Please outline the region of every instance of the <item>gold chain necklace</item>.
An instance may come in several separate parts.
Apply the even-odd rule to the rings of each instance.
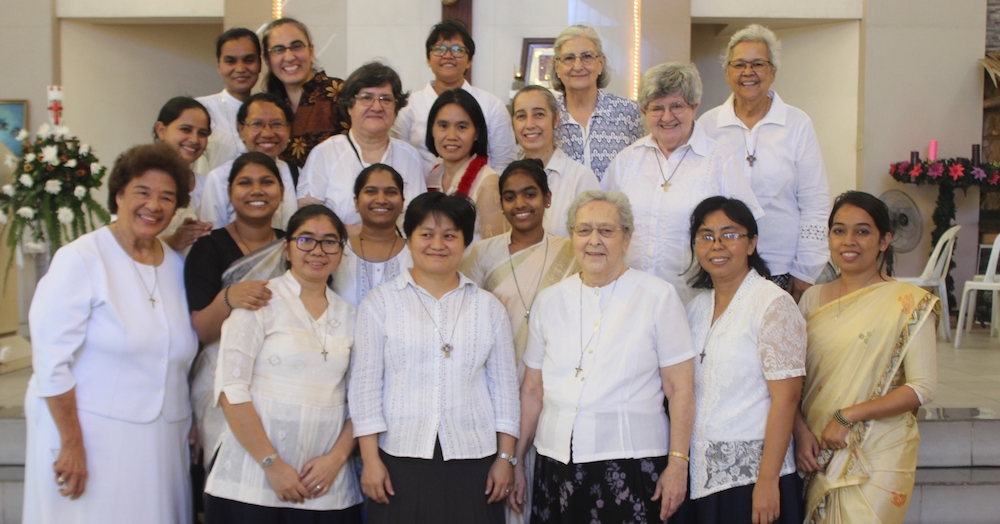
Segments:
[[[117,223],[109,227],[113,235],[128,257],[143,287],[147,294],[152,307],[155,308],[156,299],[154,297],[158,284],[158,278],[157,267],[155,264],[155,243],[152,252],[153,261],[151,265],[153,269],[154,279],[154,284],[152,290],[148,288],[145,281],[142,277],[135,260],[126,246],[126,243],[118,230],[118,225]]]
[[[586,349],[590,344],[594,337],[598,332],[604,315],[609,307],[619,280],[624,272],[615,279],[615,283],[610,294],[605,308],[601,310],[601,314],[594,326],[594,329],[587,341],[587,343],[583,345],[583,310],[582,306],[583,286],[583,279],[581,273],[580,284],[580,340],[581,346],[578,364],[575,368],[575,372],[574,376],[577,377],[582,370],[582,360]]]

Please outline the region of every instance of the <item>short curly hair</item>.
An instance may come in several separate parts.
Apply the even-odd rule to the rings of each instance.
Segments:
[[[150,170],[160,170],[175,180],[177,195],[177,208],[186,208],[190,201],[190,186],[192,175],[191,169],[179,155],[165,143],[157,143],[133,146],[121,154],[116,160],[108,180],[108,207],[111,213],[118,213],[118,207],[116,198],[132,180],[140,177]]]

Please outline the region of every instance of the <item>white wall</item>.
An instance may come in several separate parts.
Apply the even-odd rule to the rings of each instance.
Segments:
[[[754,1],[740,0],[691,0],[691,17],[753,18],[802,18],[825,19],[861,19],[863,0],[758,0]]]
[[[216,17],[221,18],[223,14],[223,0],[171,0],[167,1],[157,0],[55,0],[57,17],[62,18],[146,18],[169,17]],[[25,3],[41,0],[21,0]]]

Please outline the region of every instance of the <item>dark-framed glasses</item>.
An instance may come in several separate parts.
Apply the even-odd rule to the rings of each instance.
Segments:
[[[454,58],[459,58],[464,57],[468,51],[466,47],[456,44],[448,46],[442,44],[431,47],[431,54],[438,57],[443,57],[449,50]]]
[[[297,248],[302,251],[309,252],[313,250],[319,244],[323,253],[330,255],[334,255],[340,253],[343,245],[343,241],[338,239],[320,239],[304,236],[300,236],[293,239]]]
[[[688,104],[681,102],[674,102],[665,108],[663,105],[656,104],[651,106],[646,110],[647,114],[655,118],[660,118],[668,111],[675,116],[681,115],[689,106]]]
[[[759,59],[751,61],[738,60],[730,61],[727,65],[733,69],[742,71],[748,66],[755,72],[761,72],[767,67],[771,66],[773,63],[767,60]]]
[[[308,46],[308,45],[300,41],[296,41],[288,46],[280,45],[276,45],[272,47],[267,50],[271,55],[283,55],[287,50],[291,50],[295,54],[300,52]]]
[[[369,93],[359,93],[354,96],[355,100],[364,107],[370,107],[377,100],[382,107],[391,107],[396,101],[395,97],[388,95],[375,96]]]
[[[582,224],[576,226],[572,229],[573,233],[580,237],[590,237],[594,231],[597,231],[600,236],[604,238],[613,238],[618,231],[622,229],[621,227],[601,226],[596,227],[586,224]]]
[[[596,59],[600,58],[601,54],[596,54],[589,52],[584,52],[579,55],[569,54],[556,58],[563,64],[569,66],[573,65],[578,58],[584,66],[589,66],[593,64]]]
[[[249,122],[242,122],[240,123],[251,128],[255,132],[260,132],[269,127],[272,131],[279,132],[289,127],[287,123],[274,121],[269,123],[257,120]]]
[[[708,233],[696,236],[695,241],[696,245],[714,245],[715,241],[717,240],[725,246],[732,246],[740,239],[744,237],[749,237],[749,235],[735,232],[727,232],[719,235]]]

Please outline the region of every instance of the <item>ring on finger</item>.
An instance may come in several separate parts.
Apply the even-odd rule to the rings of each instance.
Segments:
[[[57,484],[61,486],[62,486],[66,485],[67,481],[63,475],[59,475],[56,480]]]
[[[315,490],[318,491],[322,490],[323,487],[322,484],[320,484],[316,486]]]

